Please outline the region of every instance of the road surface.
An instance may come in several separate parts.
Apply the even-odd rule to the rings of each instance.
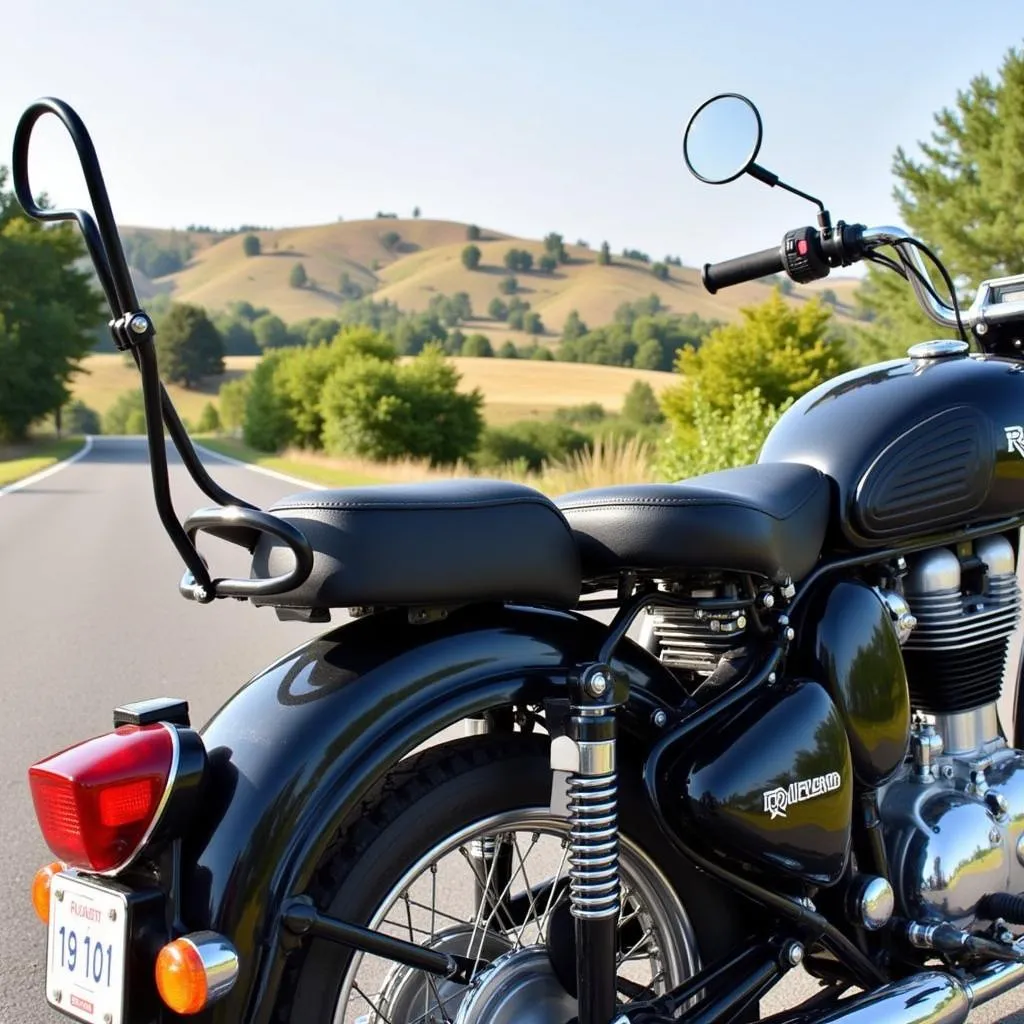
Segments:
[[[122,702],[163,694],[188,698],[194,724],[202,724],[245,680],[282,653],[324,628],[278,621],[273,612],[230,601],[202,607],[183,600],[176,589],[183,568],[155,514],[143,439],[99,438],[85,458],[33,485],[0,497],[0,831],[0,1024],[51,1024],[68,1019],[46,1007],[43,991],[45,961],[44,930],[31,909],[29,894],[33,871],[51,859],[37,831],[26,781],[26,767],[34,761],[78,740],[109,730],[111,709]],[[263,506],[297,487],[211,458],[210,469],[227,489]],[[1024,995],[1012,994],[978,1011],[970,1020],[1024,1022]],[[180,514],[209,503],[194,487],[181,466],[173,465],[171,477]],[[217,566],[248,575],[244,552],[219,546]]]

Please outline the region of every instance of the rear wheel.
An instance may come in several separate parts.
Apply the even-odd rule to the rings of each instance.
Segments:
[[[468,987],[318,939],[294,955],[278,1007],[280,1020],[341,1024],[561,1024],[575,1016],[575,999],[567,993],[552,962],[559,936],[572,934],[567,911],[567,821],[549,813],[550,776],[546,737],[502,734],[455,741],[401,762],[342,831],[318,873],[311,895],[324,913],[490,965]],[[619,919],[618,995],[621,1002],[661,993],[688,978],[700,964],[699,936],[678,895],[693,878],[670,877],[654,855],[663,842],[622,772],[620,794],[622,908]],[[727,915],[704,925],[727,924]],[[573,959],[560,958],[563,972]]]

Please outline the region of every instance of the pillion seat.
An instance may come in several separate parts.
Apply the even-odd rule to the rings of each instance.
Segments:
[[[644,574],[668,577],[693,569],[717,569],[757,574],[779,582],[788,577],[799,581],[816,563],[826,534],[830,505],[830,488],[827,478],[815,468],[795,463],[761,463],[713,473],[672,484],[623,485],[568,494],[555,500],[577,537],[585,581],[613,580],[621,571],[634,570]]]
[[[255,603],[299,610],[375,606],[437,606],[490,601],[528,603],[567,608],[577,603],[581,589],[579,554],[569,524],[551,500],[529,487],[510,482],[470,479],[321,490],[295,494],[280,500],[268,510],[301,530],[315,552],[312,572],[304,583],[284,595],[258,599]],[[287,572],[294,560],[288,548],[264,533],[253,551],[252,576],[267,577]]]

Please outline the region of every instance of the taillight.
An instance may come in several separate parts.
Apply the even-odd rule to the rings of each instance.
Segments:
[[[54,854],[70,866],[97,872],[113,872],[126,865],[142,847],[158,820],[171,789],[178,764],[179,744],[176,730],[165,723],[141,726],[123,726],[115,731],[80,743],[33,765],[28,772],[36,815],[45,841]]]

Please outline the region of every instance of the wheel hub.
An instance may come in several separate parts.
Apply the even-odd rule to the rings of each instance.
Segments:
[[[577,1016],[577,1004],[557,979],[546,948],[542,946],[532,946],[501,955],[474,979],[460,1005],[453,1024],[563,1024]]]

